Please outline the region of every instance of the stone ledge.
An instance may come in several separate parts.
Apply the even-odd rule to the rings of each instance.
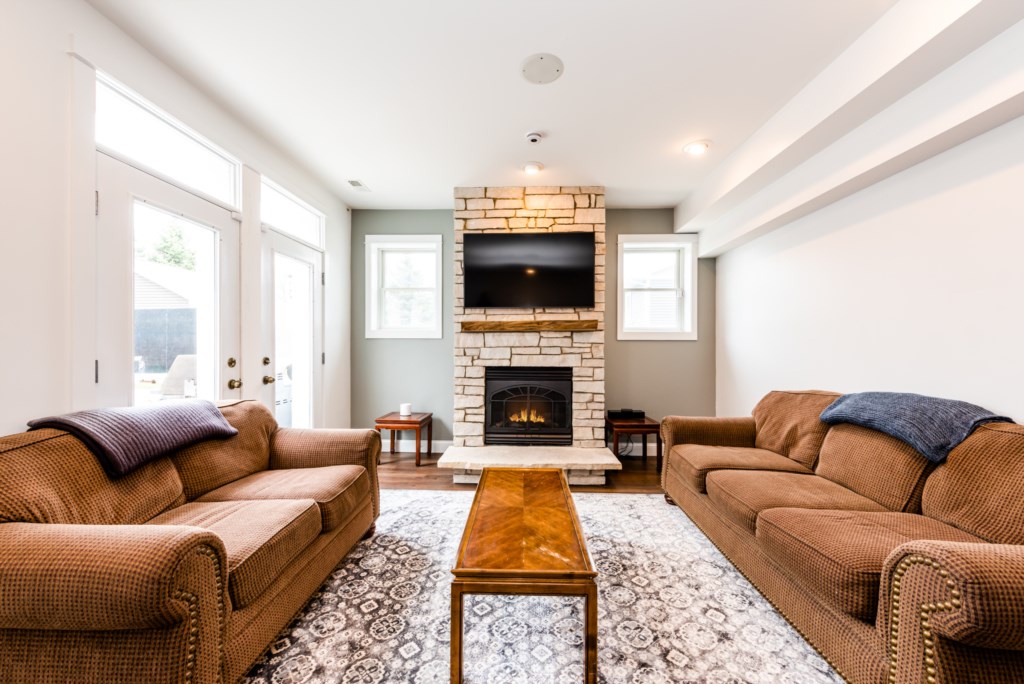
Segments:
[[[461,321],[461,332],[491,332],[512,331],[517,332],[540,331],[595,331],[599,329],[599,320],[591,320],[559,319],[560,320],[475,321]]]

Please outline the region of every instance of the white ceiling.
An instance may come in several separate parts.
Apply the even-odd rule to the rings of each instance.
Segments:
[[[453,186],[494,185],[605,185],[610,207],[675,207],[719,163],[894,4],[896,0],[521,0],[363,0],[88,0],[95,7],[176,70],[325,181],[349,205],[359,208],[450,208]],[[565,75],[551,85],[531,85],[520,76],[521,61],[537,52],[553,52],[565,62]],[[715,141],[705,158],[692,158],[681,153],[682,144],[701,137]],[[531,159],[546,165],[543,174],[527,178],[520,168]],[[546,133],[545,141],[531,146],[524,135],[533,129]],[[346,180],[357,178],[373,190],[369,193],[352,191]]]

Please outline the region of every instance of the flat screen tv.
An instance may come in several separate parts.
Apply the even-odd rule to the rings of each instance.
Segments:
[[[537,233],[483,234],[466,232],[463,241],[464,306],[474,308],[570,307],[594,307],[595,242],[593,233]]]

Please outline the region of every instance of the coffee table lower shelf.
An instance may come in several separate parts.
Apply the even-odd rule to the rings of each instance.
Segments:
[[[582,596],[585,600],[584,650],[584,681],[588,684],[597,684],[597,658],[598,598],[596,582],[592,578],[585,580],[572,579],[562,580],[530,580],[502,578],[455,578],[451,586],[451,684],[462,684],[462,640],[463,632],[464,596],[470,594],[573,596]]]

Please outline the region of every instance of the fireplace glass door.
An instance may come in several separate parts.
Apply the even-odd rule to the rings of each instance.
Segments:
[[[571,408],[571,369],[551,368],[489,368],[486,380],[486,417],[485,444],[572,444]]]

